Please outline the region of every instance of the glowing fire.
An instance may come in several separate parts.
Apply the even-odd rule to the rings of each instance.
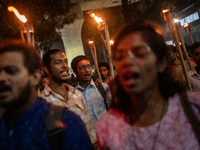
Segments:
[[[186,22],[184,25],[185,28],[189,26],[188,25]]]
[[[11,6],[9,6],[8,9],[8,11],[12,12],[13,11],[18,18],[20,20],[25,23],[27,20],[25,16],[24,15],[20,15],[18,11],[15,7]]]
[[[92,13],[89,15],[95,20],[96,20],[97,23],[102,22],[104,21],[100,18],[94,15],[96,14]]]
[[[176,23],[180,21],[177,19],[173,19],[174,23]]]
[[[163,13],[165,13],[171,10],[169,9],[165,9],[167,10],[163,10]]]
[[[113,45],[115,43],[113,42],[115,41],[111,40],[109,41],[110,45]]]
[[[92,44],[94,43],[94,41],[90,41],[87,43]]]

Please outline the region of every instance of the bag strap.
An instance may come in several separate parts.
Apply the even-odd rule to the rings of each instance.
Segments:
[[[104,99],[104,103],[106,107],[106,110],[110,109],[108,107],[107,97],[106,92],[102,84],[96,81],[94,82],[98,90]]]
[[[52,150],[61,150],[62,146],[62,128],[58,126],[59,122],[61,123],[62,121],[62,113],[65,107],[52,105],[49,108],[49,109],[47,113],[45,122],[46,124],[46,130],[49,143],[50,146]]]
[[[191,125],[195,135],[198,141],[200,147],[200,122],[197,118],[189,102],[188,97],[186,92],[184,90],[184,92],[180,94],[180,100],[185,114],[187,118]]]

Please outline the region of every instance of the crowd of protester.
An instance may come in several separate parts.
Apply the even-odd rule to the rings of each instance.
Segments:
[[[192,68],[189,67],[187,60],[182,63],[179,59],[175,46],[167,46],[163,32],[158,32],[163,30],[158,24],[152,21],[140,19],[127,24],[116,33],[112,47],[112,59],[114,63],[116,71],[115,77],[110,76],[110,68],[108,62],[100,62],[98,66],[100,74],[98,78],[93,78],[91,61],[87,56],[79,55],[69,62],[65,53],[59,49],[51,49],[44,54],[41,58],[36,47],[31,46],[27,43],[14,39],[2,40],[0,45],[0,149],[5,150],[23,150],[27,149],[34,150],[57,150],[61,149],[76,150],[134,150],[143,149],[147,150],[174,149],[200,149],[200,69],[200,42],[196,41],[190,47]],[[186,65],[187,71],[187,75],[182,72],[183,65]],[[74,71],[70,73],[69,63]],[[188,90],[189,83],[193,90]],[[188,76],[189,82],[186,82],[186,75]]]

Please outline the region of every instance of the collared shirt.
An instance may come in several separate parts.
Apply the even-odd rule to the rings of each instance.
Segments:
[[[85,125],[91,140],[92,144],[96,143],[97,139],[96,140],[96,135],[92,122],[90,115],[88,110],[83,96],[81,92],[77,90],[73,87],[67,84],[65,85],[68,86],[68,98],[66,101],[63,97],[57,93],[52,91],[53,90],[49,88],[51,87],[46,86],[42,92],[41,93],[42,98],[46,99],[49,102],[53,104],[58,106],[62,106],[66,107],[70,110],[72,111],[80,117],[83,121]]]
[[[88,88],[84,89],[79,84],[76,87],[83,95],[85,99],[90,115],[92,120],[92,122],[95,128],[95,126],[96,122],[100,116],[104,114],[106,111],[106,107],[104,101],[104,99],[100,93],[95,85],[94,81],[92,79],[91,82],[87,87]],[[107,84],[103,83],[102,84],[107,94],[107,100],[110,104],[111,96],[110,90]]]
[[[196,71],[195,69],[189,72],[188,73],[188,74],[192,88],[193,91],[200,91],[200,76]]]
[[[18,119],[17,123],[11,126],[8,120],[8,115],[7,117],[6,111],[0,122],[0,149],[3,150],[51,150],[51,148],[48,141],[47,134],[45,126],[45,119],[48,109],[51,104],[45,100],[41,98],[37,98],[35,104],[31,107],[29,111],[24,114]],[[63,112],[62,117],[62,122],[65,124],[67,128],[64,128],[62,132],[62,149],[75,150],[85,150],[92,149],[91,143],[86,129],[81,119],[77,115],[70,111],[66,108]]]

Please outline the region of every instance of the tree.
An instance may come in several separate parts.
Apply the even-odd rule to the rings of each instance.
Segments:
[[[70,3],[70,0],[8,0],[0,0],[1,9],[0,10],[1,15],[0,16],[0,37],[3,38],[19,38],[20,34],[19,33],[19,26],[18,22],[19,22],[15,15],[12,13],[7,11],[7,7],[12,5],[13,6],[22,14],[26,16],[26,18],[32,22],[34,28],[35,34],[35,40],[40,48],[45,51],[48,50],[54,41],[61,40],[61,34],[58,30],[62,28],[66,24],[74,23],[73,22],[77,16],[74,12],[71,11],[71,9],[75,4]]]

